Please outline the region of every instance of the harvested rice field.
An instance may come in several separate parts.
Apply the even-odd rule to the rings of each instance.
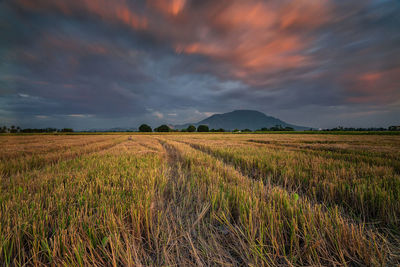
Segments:
[[[0,266],[261,266],[395,266],[400,264],[400,136],[372,135],[266,134],[198,134],[188,134],[114,135],[50,135],[0,136]]]

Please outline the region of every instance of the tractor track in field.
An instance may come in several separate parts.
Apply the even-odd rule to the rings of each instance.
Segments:
[[[185,196],[184,192],[179,192],[179,190],[184,190],[184,185],[181,179],[187,179],[190,174],[189,170],[183,165],[183,158],[180,152],[175,147],[175,146],[162,139],[157,139],[165,151],[165,155],[167,163],[170,167],[170,178],[168,182],[171,188],[176,188],[166,194],[164,203],[167,209],[171,210],[171,216],[167,219],[171,221],[169,225],[179,224],[178,222],[183,219],[179,217],[186,212],[179,204],[184,200]],[[198,219],[193,223],[183,229],[181,234],[173,238],[174,240],[171,245],[171,249],[180,243],[181,249],[189,258],[192,266],[205,266],[205,263],[200,259],[195,251],[195,247],[193,243],[197,241],[194,225],[199,222],[204,214],[199,216]],[[208,210],[209,206],[208,206],[206,211]],[[191,219],[187,218],[185,219],[189,220]]]
[[[175,141],[175,142],[183,144],[199,152],[203,153],[212,157],[219,162],[226,166],[230,168],[239,175],[247,179],[247,180],[260,181],[262,182],[264,186],[271,188],[278,188],[286,191],[290,194],[295,193],[300,193],[297,191],[286,188],[279,184],[274,184],[266,181],[260,176],[259,172],[250,173],[247,171],[234,165],[231,161],[225,159],[215,154],[210,150],[205,149],[200,145],[195,144],[183,141]],[[324,204],[321,202],[317,202],[309,199],[306,195],[303,194],[299,197],[306,199],[314,204]],[[171,147],[171,149],[176,151],[174,153],[178,153],[179,160],[182,160],[182,158],[177,150],[172,146],[174,145],[166,144]]]
[[[170,174],[172,179],[169,180],[169,182],[173,183],[174,186],[178,188],[180,186],[178,182],[178,177],[183,174],[184,176],[190,175],[184,167],[182,169],[182,166],[183,158],[181,154],[175,147],[164,140],[157,139],[165,151],[165,154],[167,162],[171,169]],[[180,196],[181,199],[184,196]]]
[[[173,185],[178,186],[177,182],[177,178],[179,174],[179,164],[182,160],[182,157],[178,150],[172,145],[167,143],[166,141],[160,139],[156,139],[161,145],[165,152],[165,156],[168,166],[169,164],[170,170],[170,177],[173,179],[169,179],[169,182],[175,184]]]
[[[168,163],[171,167],[172,182],[178,188],[182,187],[182,183],[177,176],[183,176],[183,179],[187,179],[193,174],[189,167],[185,162],[185,157],[181,153],[175,146],[174,144],[169,143],[169,140],[164,140],[158,139],[158,140],[165,150]],[[205,259],[201,259],[195,255],[197,254],[193,252],[193,243],[196,244],[197,240],[195,229],[195,225],[200,222],[203,217],[207,212],[211,205],[212,204],[208,204],[202,207],[200,214],[195,215],[191,220],[195,222],[186,230],[186,236],[180,236],[179,239],[188,244],[186,248],[189,253],[190,253],[193,266],[209,266],[205,261]],[[231,266],[247,266],[243,260],[234,249],[229,249],[230,256],[234,259],[234,264]],[[220,226],[218,229],[227,241],[230,237],[231,233],[227,227]],[[185,194],[181,194],[178,198],[175,199],[178,203],[186,197]],[[247,176],[243,176],[240,172],[233,168],[231,169],[236,172],[245,178],[249,178]],[[187,145],[191,148],[189,145],[183,142],[176,142]],[[201,161],[196,162],[201,164]],[[205,152],[199,151],[203,154]]]
[[[267,182],[268,174],[263,174],[258,170],[255,167],[251,172],[240,166],[236,166],[231,160],[223,157],[219,155],[206,146],[187,142],[181,141],[177,142],[183,143],[187,145],[196,150],[209,155],[213,157],[217,160],[220,161],[234,169],[243,176],[256,181],[262,181],[265,186],[274,187],[278,187],[286,191],[291,194],[291,193],[295,193],[306,199],[312,203],[325,206],[325,202],[314,199],[310,199],[300,188],[289,188],[285,185],[280,183],[272,182],[269,179]]]
[[[180,162],[182,159],[182,157],[178,150],[172,145],[165,141],[166,140],[157,139],[158,141],[164,149],[166,153],[167,157],[167,161],[168,163],[176,173],[176,169],[178,168],[177,164],[178,166],[177,162]]]
[[[233,168],[241,174],[242,176],[247,177],[250,179],[259,181],[261,180],[264,184],[265,185],[282,187],[280,185],[276,185],[272,184],[266,182],[265,179],[259,179],[265,177],[260,177],[260,173],[258,172],[254,172],[250,173],[242,168],[240,168],[236,166],[229,160],[223,158],[215,153],[209,149],[206,148],[201,145],[196,144],[182,141],[176,141],[185,144],[196,150],[209,155],[229,166]]]
[[[195,150],[208,155],[214,158],[218,161],[230,167],[234,170],[239,174],[244,177],[251,180],[255,180],[259,181],[260,180],[258,176],[254,175],[255,176],[250,176],[243,170],[239,169],[229,162],[215,155],[211,152],[201,149],[201,148],[194,144],[183,141],[173,141],[179,143],[186,145]],[[163,146],[166,151],[167,151],[168,159],[168,160],[172,162],[170,163],[176,167],[178,161],[179,162],[183,163],[183,158],[179,151],[172,145],[167,142],[163,140],[161,141],[160,139],[160,142]],[[268,185],[265,182],[264,185]],[[281,186],[276,186],[279,187]]]

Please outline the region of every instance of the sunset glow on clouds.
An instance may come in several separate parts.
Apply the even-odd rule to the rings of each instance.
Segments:
[[[141,1],[119,0],[0,0],[0,119],[7,123],[16,123],[26,127],[60,125],[59,116],[70,114],[91,114],[91,116],[69,116],[62,122],[77,128],[126,126],[133,127],[144,121],[156,125],[161,122],[180,123],[202,119],[208,114],[230,111],[236,109],[256,109],[294,123],[315,127],[333,127],[338,125],[371,126],[385,126],[398,123],[400,96],[400,19],[398,15],[400,4],[396,1],[372,1],[300,0],[296,1],[220,0],[153,0]]]

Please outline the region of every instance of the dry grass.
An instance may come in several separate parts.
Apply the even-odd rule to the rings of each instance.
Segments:
[[[306,196],[311,200],[333,207],[338,206],[349,216],[358,221],[373,224],[380,228],[385,229],[389,228],[398,233],[400,229],[400,186],[399,153],[400,143],[394,137],[378,138],[384,140],[377,140],[370,136],[364,137],[361,141],[355,136],[347,137],[347,140],[340,140],[342,136],[337,137],[323,136],[319,139],[315,136],[308,137],[302,136],[297,140],[291,136],[282,140],[282,136],[272,135],[270,136],[262,136],[257,140],[247,138],[250,136],[242,136],[228,142],[221,139],[214,140],[196,139],[179,140],[190,144],[195,148],[210,154],[237,168],[250,177],[261,180],[266,184],[277,185],[289,190]],[[365,144],[369,144],[372,148],[370,152],[366,149]],[[304,143],[311,144],[311,148],[305,147]],[[391,143],[385,141],[389,139]]]
[[[0,155],[0,176],[9,176],[16,173],[40,168],[46,165],[55,163],[59,161],[73,158],[78,156],[103,150],[111,147],[121,142],[127,138],[123,137],[88,136],[84,138],[77,136],[63,138],[63,136],[28,136],[27,140],[20,140],[24,138],[13,136],[2,137],[4,143]],[[15,140],[19,140],[14,143],[12,142]]]
[[[399,264],[399,250],[396,245],[399,210],[398,172],[396,168],[400,138],[389,136],[225,135],[134,135],[131,141],[127,136],[110,135],[106,136],[65,136],[1,137],[0,142],[7,148],[0,151],[0,169],[2,174],[0,190],[0,265],[131,266],[238,266],[298,266],[317,265],[340,266],[383,266]],[[34,157],[41,158],[40,164],[32,164]]]

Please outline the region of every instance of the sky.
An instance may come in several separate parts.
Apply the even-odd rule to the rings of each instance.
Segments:
[[[198,121],[216,113],[222,113],[240,109],[253,109],[281,119],[289,123],[318,128],[329,128],[338,126],[373,127],[400,125],[400,15],[400,0],[264,0],[22,0],[0,0],[0,124],[26,127],[71,127],[77,130],[118,127],[137,127],[144,122],[154,127],[163,123],[178,124]]]

